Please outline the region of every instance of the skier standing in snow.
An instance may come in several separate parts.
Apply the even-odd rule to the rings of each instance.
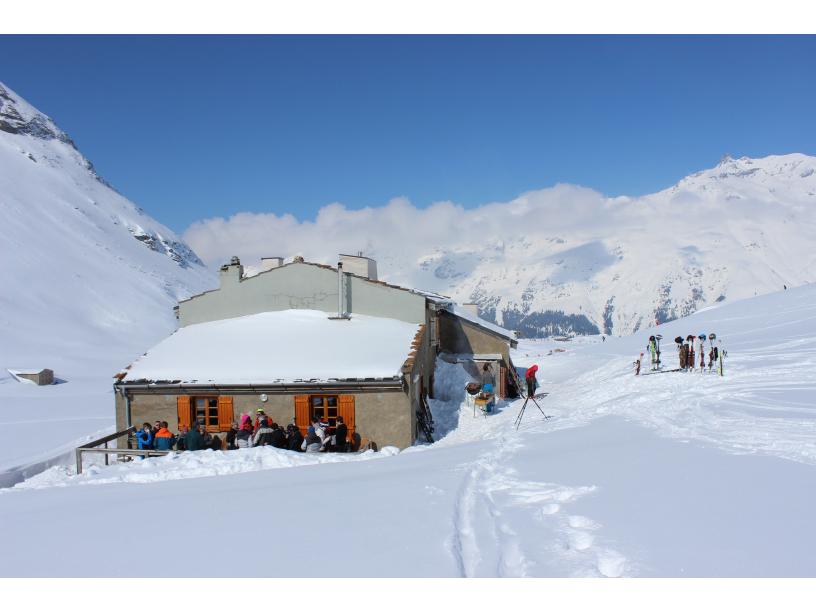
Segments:
[[[533,364],[530,368],[528,368],[525,374],[525,379],[527,387],[527,391],[528,397],[534,397],[537,384],[536,374],[538,370],[537,364]]]

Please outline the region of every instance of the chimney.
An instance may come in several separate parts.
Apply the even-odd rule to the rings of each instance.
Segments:
[[[343,264],[346,272],[354,274],[374,281],[378,280],[376,260],[363,256],[360,251],[358,255],[352,255],[340,254],[340,260]]]
[[[343,268],[343,264],[342,261],[337,264],[338,270],[338,308],[337,315],[329,318],[332,319],[338,319],[345,320],[351,317],[345,312],[346,296],[345,286],[346,284],[346,280]]]
[[[474,303],[463,303],[462,306],[464,310],[473,315],[479,318],[478,304]]]
[[[243,268],[238,257],[233,255],[229,264],[222,265],[220,269],[220,284],[223,288],[225,285],[239,282],[243,275]]]
[[[261,271],[263,272],[279,267],[283,264],[283,257],[261,257]]]

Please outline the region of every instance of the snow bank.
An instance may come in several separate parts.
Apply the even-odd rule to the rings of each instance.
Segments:
[[[441,359],[437,359],[434,374],[434,398],[428,400],[429,405],[435,426],[434,439],[438,441],[452,432],[458,427],[460,410],[465,402],[465,385],[472,380],[471,376],[467,373],[462,364],[445,362]]]
[[[85,467],[82,474],[76,475],[74,466],[55,466],[5,491],[81,485],[121,483],[153,483],[163,481],[216,476],[331,463],[344,463],[389,457],[399,454],[399,449],[390,445],[377,452],[369,450],[362,453],[300,453],[266,446],[257,448],[228,451],[214,451],[210,450],[174,453],[159,457],[154,457],[106,466],[98,461]]]

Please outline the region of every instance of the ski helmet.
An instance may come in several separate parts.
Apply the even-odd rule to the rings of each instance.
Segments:
[[[655,339],[659,341],[660,340],[662,340],[663,336],[659,334],[655,336]]]
[[[702,341],[704,341],[706,339],[706,335],[703,333],[702,333],[697,337]]]
[[[674,341],[678,344],[682,344],[683,340],[684,339],[680,336],[677,336]]]
[[[708,339],[714,341],[712,340],[716,339],[716,334],[712,333],[710,333]]]

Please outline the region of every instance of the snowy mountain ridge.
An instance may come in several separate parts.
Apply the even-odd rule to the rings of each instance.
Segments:
[[[648,196],[604,198],[591,190],[565,185],[524,195],[502,206],[499,213],[510,229],[491,231],[483,245],[462,244],[439,248],[418,258],[419,273],[399,280],[479,304],[481,314],[529,337],[568,333],[600,333],[624,335],[654,323],[672,320],[714,303],[761,294],[816,281],[816,158],[797,153],[758,159],[725,157],[716,167],[690,175],[668,189]],[[385,256],[384,277],[397,267],[393,258]]]
[[[175,324],[171,310],[177,301],[214,284],[214,275],[205,268],[195,253],[173,231],[154,220],[105,182],[62,129],[5,85],[0,82],[0,211],[3,221],[0,230],[0,329],[4,341],[0,350],[0,366],[43,359],[49,352],[57,362],[68,358],[78,340],[96,340],[101,345],[115,339],[130,356],[171,331]]]

